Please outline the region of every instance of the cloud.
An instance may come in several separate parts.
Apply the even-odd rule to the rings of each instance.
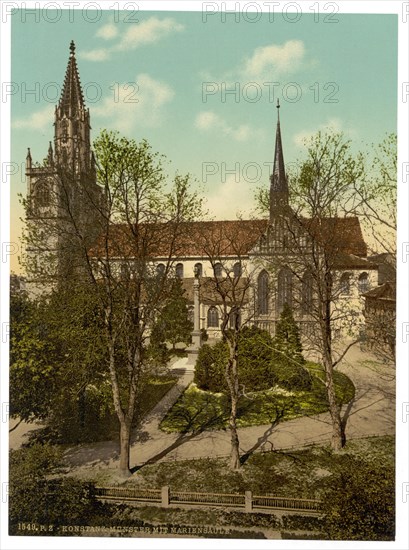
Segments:
[[[117,27],[112,23],[107,24],[98,29],[96,36],[105,40],[120,39],[108,48],[103,48],[80,52],[80,57],[92,61],[103,61],[109,59],[113,53],[123,51],[129,51],[148,44],[153,44],[173,33],[183,31],[185,27],[172,18],[168,18],[160,19],[156,17],[150,17],[136,25],[132,25],[127,28],[124,33],[120,34]]]
[[[156,17],[152,17],[143,21],[139,24],[130,26],[123,35],[119,43],[113,47],[117,51],[132,50],[146,44],[151,44],[157,42],[161,39],[174,32],[179,32],[183,30],[184,26],[180,24],[172,18],[159,19]]]
[[[53,118],[54,110],[54,105],[48,105],[43,109],[33,113],[30,116],[12,121],[12,127],[16,129],[25,129],[40,130],[44,130],[48,127],[51,127]]]
[[[118,27],[112,23],[109,23],[99,28],[95,36],[98,37],[102,38],[106,40],[110,40],[114,38],[118,35]]]
[[[299,132],[293,136],[293,140],[294,144],[300,147],[304,147],[306,142],[308,142],[319,131],[332,131],[337,132],[346,131],[343,124],[342,120],[338,118],[331,118],[327,120],[327,121],[311,130],[303,130]],[[351,129],[347,131],[350,134],[355,131]]]
[[[312,69],[318,65],[318,61],[308,56],[304,42],[299,40],[290,40],[282,44],[271,44],[254,49],[249,56],[241,59],[239,63],[223,73],[218,75],[213,73],[207,69],[200,70],[198,74],[201,81],[201,87],[206,82],[219,84],[223,83],[227,88],[233,88],[238,81],[243,84],[252,83],[259,84],[262,89],[267,91],[266,84],[276,82],[280,79],[285,77],[302,69]]]
[[[99,48],[101,49],[97,49],[86,51],[80,53],[80,57],[90,61],[104,61],[110,58],[110,52],[108,49],[104,48]]]
[[[256,79],[268,76],[291,72],[295,72],[300,66],[305,57],[305,47],[303,42],[299,40],[290,40],[281,45],[272,44],[264,47],[260,47],[255,49],[251,57],[246,60],[243,72],[247,77]]]
[[[101,103],[92,108],[93,116],[104,119],[112,119],[116,129],[124,133],[132,131],[136,125],[140,126],[151,127],[157,126],[162,122],[163,116],[163,107],[173,100],[174,92],[167,84],[154,79],[148,74],[143,73],[136,76],[135,81],[119,84],[115,84],[115,93],[103,99]]]
[[[241,177],[240,173],[235,174],[230,174],[226,177],[225,181],[220,183],[215,191],[207,196],[205,205],[209,213],[209,217],[217,219],[233,219],[240,215],[245,217],[251,215],[251,208],[254,204],[254,192],[248,181]],[[243,205],[249,205],[248,209],[243,209]]]
[[[235,127],[230,126],[224,119],[212,111],[202,111],[196,116],[195,123],[196,128],[202,131],[212,131],[216,130],[221,132],[224,135],[232,138],[237,141],[245,141],[253,137],[255,132],[247,125],[242,125]]]

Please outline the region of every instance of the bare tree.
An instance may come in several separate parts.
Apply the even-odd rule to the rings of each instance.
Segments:
[[[265,246],[277,287],[276,306],[277,312],[286,303],[292,307],[295,316],[302,326],[304,349],[318,356],[324,366],[326,391],[332,423],[331,447],[338,451],[345,443],[345,431],[335,393],[334,370],[350,348],[359,338],[354,339],[341,349],[335,338],[338,333],[356,336],[357,322],[361,309],[360,303],[351,304],[347,296],[351,280],[342,276],[345,271],[366,262],[362,257],[367,251],[359,245],[363,242],[357,218],[348,216],[349,208],[353,201],[353,185],[362,177],[363,169],[361,161],[351,155],[349,144],[341,134],[324,134],[320,132],[308,143],[306,160],[301,163],[299,172],[290,179],[290,190],[293,208],[284,208],[270,223]]]
[[[130,471],[130,437],[135,408],[151,365],[147,351],[149,334],[156,317],[171,292],[173,267],[187,234],[187,224],[200,212],[200,199],[189,190],[190,176],[176,176],[172,186],[168,186],[160,158],[153,153],[146,142],[137,143],[112,133],[103,132],[95,143],[97,178],[101,193],[90,193],[84,186],[81,199],[85,204],[86,216],[79,217],[70,186],[63,183],[53,199],[58,208],[58,216],[51,220],[42,217],[29,227],[28,238],[30,245],[42,259],[38,268],[29,261],[29,270],[34,277],[42,276],[47,267],[52,270],[49,275],[56,285],[63,285],[67,278],[88,281],[90,291],[96,295],[103,313],[103,338],[107,351],[114,406],[120,425],[120,473],[126,477]],[[91,242],[87,226],[91,221],[94,226]],[[78,258],[72,269],[67,269],[72,258]],[[47,265],[47,255],[54,260]]]
[[[367,166],[364,177],[356,181],[354,186],[356,193],[355,204],[356,212],[361,215],[366,228],[372,237],[372,247],[374,252],[390,254],[391,264],[396,270],[396,242],[397,220],[397,137],[395,133],[387,134],[381,143],[372,147],[364,158]]]
[[[261,234],[266,224],[257,221],[245,220],[211,224],[211,230],[203,233],[201,244],[213,270],[213,277],[205,278],[202,282],[202,289],[208,300],[221,310],[221,333],[228,346],[229,354],[224,373],[229,393],[230,403],[229,427],[231,436],[230,469],[237,470],[241,467],[237,424],[238,400],[245,390],[240,383],[238,368],[238,362],[239,340],[242,329],[252,320],[251,311],[248,305],[253,295],[252,269],[249,262],[249,251],[254,243]]]

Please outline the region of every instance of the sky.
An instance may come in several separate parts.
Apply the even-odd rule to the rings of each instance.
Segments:
[[[281,15],[257,14],[237,18],[233,15],[204,15],[200,12],[87,12],[87,18],[81,12],[51,11],[37,19],[19,10],[12,17],[12,81],[14,85],[11,144],[12,160],[22,168],[11,180],[11,241],[19,239],[22,213],[17,194],[26,192],[24,161],[29,146],[34,161],[42,161],[53,138],[53,112],[61,90],[69,55],[69,41],[75,40],[77,61],[86,103],[90,110],[93,139],[105,128],[115,130],[130,138],[147,139],[155,150],[165,155],[171,162],[168,169],[170,175],[190,173],[205,196],[210,215],[218,219],[234,219],[238,212],[247,215],[254,207],[254,192],[257,187],[268,186],[272,167],[277,116],[276,101],[280,101],[280,117],[285,161],[288,168],[305,155],[304,139],[321,129],[329,128],[344,132],[356,150],[368,148],[368,144],[380,142],[387,132],[396,132],[397,104],[397,15],[336,15],[337,22],[315,21],[313,15],[303,14],[299,21],[287,21]],[[11,269],[18,272],[17,257],[13,257]]]

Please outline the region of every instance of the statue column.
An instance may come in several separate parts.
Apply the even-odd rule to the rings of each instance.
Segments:
[[[194,272],[193,290],[194,314],[194,328],[192,332],[192,343],[188,346],[187,350],[188,354],[188,363],[192,365],[196,363],[197,356],[202,343],[201,341],[200,320],[200,306],[199,291],[200,285],[199,278],[200,274],[198,268],[195,267]]]

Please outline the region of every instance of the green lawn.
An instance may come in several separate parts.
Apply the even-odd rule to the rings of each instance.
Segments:
[[[348,472],[362,463],[373,464],[382,469],[393,472],[395,456],[394,439],[391,435],[350,440],[342,451],[336,453],[332,452],[329,446],[313,446],[298,450],[255,453],[250,456],[239,471],[231,471],[228,466],[228,459],[217,458],[164,462],[144,466],[126,482],[126,486],[158,488],[166,484],[174,491],[185,491],[227,493],[242,493],[246,490],[250,490],[255,494],[273,494],[279,496],[306,498],[320,498],[323,492],[332,482],[332,475],[341,472]]]
[[[313,376],[312,390],[306,391],[288,391],[277,386],[269,390],[257,392],[250,392],[239,399],[238,416],[237,426],[241,427],[266,424],[287,420],[302,416],[317,414],[328,410],[325,388],[323,382],[325,375],[321,366],[314,363],[307,363],[307,367]],[[169,412],[160,425],[161,429],[166,432],[179,432],[200,431],[206,429],[222,429],[228,427],[229,407],[228,397],[221,393],[216,393],[200,390],[195,384],[191,384],[185,391]],[[355,389],[350,379],[342,373],[335,372],[336,395],[340,403],[347,403],[354,397]]]

